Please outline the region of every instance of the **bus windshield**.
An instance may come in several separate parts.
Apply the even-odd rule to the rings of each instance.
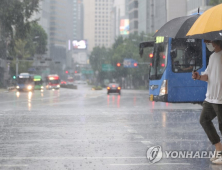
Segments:
[[[202,40],[194,39],[172,39],[171,57],[172,61],[172,71],[176,73],[192,72],[193,71],[202,68]]]
[[[42,85],[42,80],[40,81],[35,81],[35,85]]]
[[[30,78],[18,78],[18,84],[27,84],[32,83],[32,79]]]
[[[151,65],[150,76],[149,75],[150,80],[160,79],[163,74],[167,64],[167,52],[168,46],[166,42],[162,42],[164,43],[156,43],[154,46],[154,52],[152,61]]]
[[[60,80],[49,80],[49,84],[59,84]]]

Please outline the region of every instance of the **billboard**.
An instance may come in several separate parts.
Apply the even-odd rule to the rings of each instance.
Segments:
[[[87,49],[87,41],[85,40],[74,40],[72,41],[73,49],[76,50],[83,50]]]
[[[128,35],[129,33],[129,19],[121,19],[120,24],[120,34],[123,35]]]

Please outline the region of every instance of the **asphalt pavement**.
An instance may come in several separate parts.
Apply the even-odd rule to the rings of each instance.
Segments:
[[[202,108],[200,105],[188,104],[177,104],[157,102],[150,102],[148,96],[148,91],[126,90],[122,90],[122,95],[114,94],[107,95],[105,89],[100,91],[94,91],[86,85],[81,85],[77,90],[71,89],[50,90],[18,93],[14,91],[7,93],[0,93],[0,169],[7,170],[161,170],[185,170],[190,169],[197,170],[222,170],[222,165],[213,165],[208,158],[182,158],[164,157],[159,161],[153,164],[147,156],[149,147],[160,146],[163,151],[214,151],[213,147],[207,138],[199,123],[199,116]],[[216,119],[214,122],[217,125]]]

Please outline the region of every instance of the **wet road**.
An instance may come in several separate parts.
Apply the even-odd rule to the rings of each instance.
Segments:
[[[209,159],[204,158],[200,159],[162,158],[162,160],[154,164],[150,164],[146,156],[149,147],[160,145],[164,151],[213,151],[213,148],[199,124],[199,117],[201,109],[200,105],[186,104],[156,103],[148,101],[148,91],[122,90],[122,96],[112,94],[107,96],[105,90],[101,91],[91,91],[88,86],[83,86],[76,90],[63,89],[52,91],[35,91],[33,94],[29,93],[19,93],[14,92],[6,93],[0,93],[0,104],[1,108],[0,113],[0,169],[7,170],[104,170],[154,170],[199,169],[222,170],[222,165],[212,165]]]

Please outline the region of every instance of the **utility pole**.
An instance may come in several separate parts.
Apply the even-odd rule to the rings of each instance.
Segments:
[[[16,57],[16,78],[18,75],[18,66],[19,60],[18,62],[18,57]]]

